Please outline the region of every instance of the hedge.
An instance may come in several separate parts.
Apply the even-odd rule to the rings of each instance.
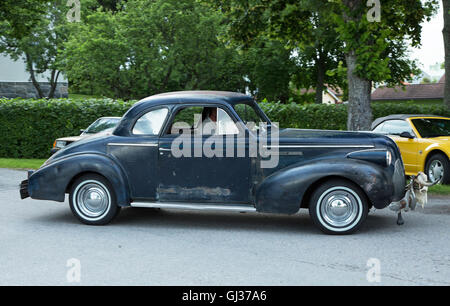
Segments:
[[[19,158],[45,158],[49,156],[50,148],[56,138],[73,135],[77,135],[97,118],[103,116],[122,116],[136,101],[125,102],[120,100],[104,99],[88,99],[83,100],[65,99],[42,100],[20,99],[0,99],[0,157]],[[313,105],[284,104],[265,102],[259,104],[272,121],[279,122],[281,127],[317,129],[346,130],[346,105]],[[430,114],[450,116],[450,110],[442,105],[428,105],[375,103],[372,105],[374,118],[385,116],[396,113],[421,114]]]
[[[55,139],[61,137],[76,135],[80,135],[80,129],[84,129],[99,117],[106,116],[122,116],[127,109],[134,103],[117,100],[106,99],[70,100],[72,99],[42,99],[38,100],[26,99],[0,99],[0,157],[21,158],[44,158],[49,157],[51,148]]]

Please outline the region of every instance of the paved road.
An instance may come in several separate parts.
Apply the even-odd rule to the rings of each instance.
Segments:
[[[427,209],[406,213],[405,218],[406,223],[403,227],[396,226],[394,214],[387,210],[378,210],[370,214],[365,226],[356,234],[349,236],[325,236],[314,228],[306,211],[297,216],[274,216],[253,214],[188,212],[182,211],[156,211],[132,208],[124,209],[114,223],[108,226],[94,227],[79,224],[71,214],[68,204],[19,198],[18,183],[26,176],[25,172],[0,169],[0,285],[116,285],[120,284],[133,285],[342,285],[450,285],[450,198],[433,198]],[[67,282],[67,261],[72,258],[79,260],[81,280],[78,284]],[[371,257],[380,261],[380,283],[368,283],[366,276],[368,271],[367,262]]]

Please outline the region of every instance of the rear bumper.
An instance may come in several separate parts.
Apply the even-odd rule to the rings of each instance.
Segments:
[[[23,181],[22,181],[20,185],[20,193],[21,199],[24,199],[29,197],[30,196],[28,190],[28,179]]]
[[[24,199],[30,197],[30,195],[28,189],[29,184],[27,183],[29,182],[27,178],[26,180],[23,180],[20,185],[20,193],[21,199]],[[28,178],[29,178],[34,171],[28,171]]]

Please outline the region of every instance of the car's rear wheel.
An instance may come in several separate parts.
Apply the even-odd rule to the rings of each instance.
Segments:
[[[446,156],[442,154],[438,153],[431,156],[426,163],[425,172],[428,177],[429,181],[434,183],[434,182],[438,181],[439,183],[448,184],[450,183],[450,175],[449,162]]]
[[[328,234],[349,234],[357,230],[364,222],[368,214],[369,204],[366,196],[362,190],[357,186],[349,181],[339,179],[335,179],[326,182],[319,186],[312,194],[309,209],[310,215],[314,223],[319,229]]]
[[[88,174],[79,178],[72,184],[69,195],[69,201],[72,212],[82,223],[90,225],[104,225],[109,223],[116,217],[120,210],[120,208],[117,204],[115,193],[109,182],[102,176],[95,174]]]

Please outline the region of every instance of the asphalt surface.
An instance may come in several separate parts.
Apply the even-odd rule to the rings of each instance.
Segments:
[[[0,285],[366,285],[450,285],[450,198],[432,198],[427,208],[404,214],[405,226],[396,226],[396,215],[386,209],[371,212],[364,227],[356,234],[348,236],[327,236],[318,231],[313,225],[306,210],[296,216],[226,213],[214,213],[141,209],[133,208],[124,209],[112,225],[98,227],[82,225],[72,215],[67,202],[63,203],[27,199],[20,201],[18,185],[26,176],[26,172],[0,169]],[[379,270],[366,266],[370,257],[379,262],[380,282],[369,282],[366,275]],[[75,259],[79,264],[80,282],[68,282],[67,274],[74,276],[70,259]],[[78,278],[68,277],[72,281]]]

